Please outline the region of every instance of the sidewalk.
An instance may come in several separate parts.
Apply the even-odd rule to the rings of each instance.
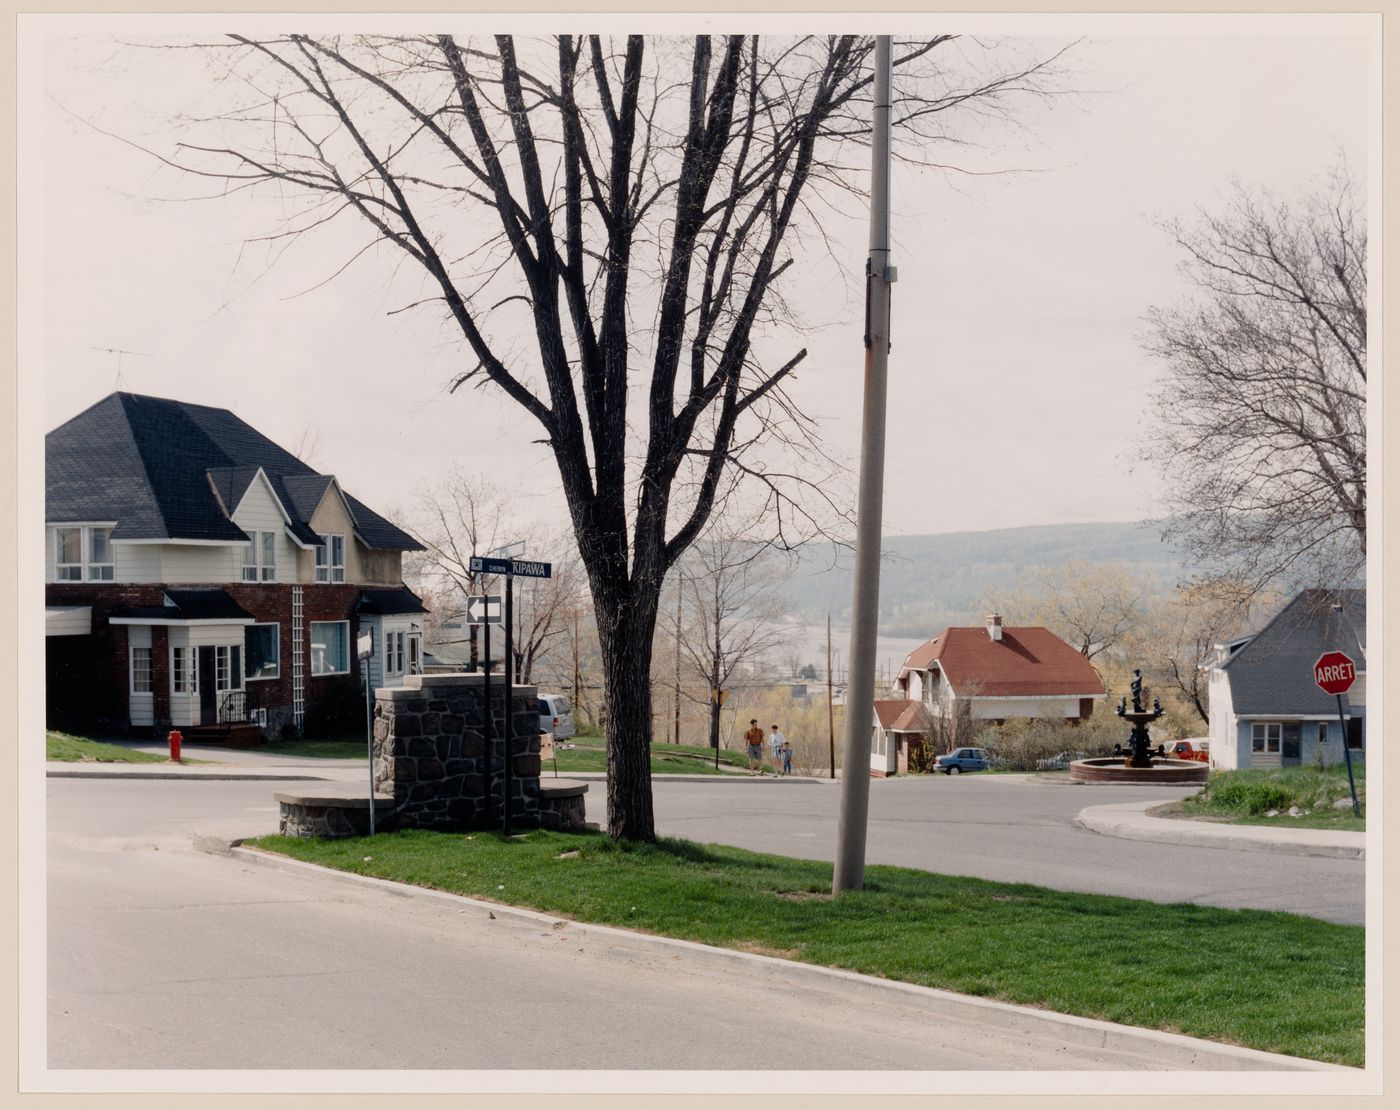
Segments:
[[[1079,812],[1075,822],[1091,831],[1122,838],[1203,847],[1352,859],[1365,859],[1365,832],[1358,832],[1224,824],[1183,819],[1150,817],[1149,810],[1162,804],[1155,800],[1087,807]]]

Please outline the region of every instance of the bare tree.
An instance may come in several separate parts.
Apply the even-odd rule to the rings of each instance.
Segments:
[[[766,544],[748,538],[720,517],[677,565],[689,619],[678,623],[677,644],[690,669],[704,684],[704,696],[709,706],[711,744],[718,748],[721,705],[717,695],[742,668],[752,670],[769,652],[785,643],[785,627],[779,622],[786,607],[776,593],[777,570]]]
[[[819,521],[826,473],[819,438],[787,389],[806,354],[792,336],[799,318],[782,293],[805,233],[821,248],[821,213],[807,210],[814,199],[859,195],[870,114],[872,39],[860,36],[643,38],[461,39],[452,36],[322,37],[293,34],[206,44],[218,72],[193,133],[165,161],[233,190],[263,188],[307,206],[280,234],[291,237],[347,216],[423,277],[422,302],[446,314],[465,342],[469,365],[453,382],[497,389],[531,416],[553,455],[594,605],[603,662],[609,752],[608,829],[614,838],[655,839],[649,764],[652,641],[663,579],[704,528],[718,502],[740,480],[762,490],[779,543]],[[1000,125],[1022,97],[1044,94],[1055,56],[1027,61],[1015,43],[939,37],[898,43],[895,60],[899,89],[895,123],[906,158],[933,165],[935,146],[976,141],[955,125]]]
[[[1362,569],[1366,545],[1366,230],[1364,201],[1344,165],[1322,187],[1297,204],[1238,185],[1224,212],[1164,225],[1186,255],[1181,271],[1197,287],[1196,297],[1177,307],[1153,309],[1142,344],[1166,367],[1156,396],[1153,457],[1169,477],[1167,537],[1183,540],[1190,554],[1251,592],[1273,581],[1342,584]]]
[[[1008,624],[1045,626],[1090,660],[1112,651],[1123,641],[1142,612],[1146,590],[1143,583],[1133,577],[1127,566],[1072,560],[1059,567],[1039,570],[1013,587],[985,600],[989,606],[1004,615]]]

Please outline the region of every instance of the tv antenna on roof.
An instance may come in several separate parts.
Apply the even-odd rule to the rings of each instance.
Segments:
[[[113,388],[119,391],[125,382],[122,372],[122,360],[124,356],[147,357],[155,357],[148,353],[97,346],[90,348],[117,356],[116,377]]]

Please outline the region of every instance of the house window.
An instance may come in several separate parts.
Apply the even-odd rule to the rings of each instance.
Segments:
[[[241,659],[242,649],[237,645],[218,645],[215,649],[215,687],[217,691],[241,690],[243,683]]]
[[[1318,743],[1323,744],[1328,743],[1328,724],[1325,722],[1320,722],[1318,728]]]
[[[345,621],[335,622],[312,622],[310,627],[311,673],[315,676],[342,674],[349,674],[349,623]]]
[[[1258,753],[1276,753],[1280,751],[1282,728],[1281,723],[1273,722],[1255,722],[1252,726],[1252,751]]]
[[[316,550],[316,582],[344,583],[346,579],[345,572],[345,536],[336,534],[327,534],[320,537],[321,541]]]
[[[1345,727],[1345,742],[1348,749],[1358,751],[1364,748],[1364,717],[1351,716],[1347,719]]]
[[[198,682],[193,649],[181,646],[171,647],[171,689],[174,694],[190,695],[198,692]]]
[[[408,636],[408,674],[421,674],[421,635],[416,633]]]
[[[405,633],[401,631],[395,632],[390,631],[384,634],[385,649],[384,662],[386,675],[401,675],[404,671],[405,649]]]
[[[112,550],[110,527],[67,527],[55,529],[55,560],[57,581],[110,581],[114,579],[114,561]]]
[[[251,541],[245,545],[242,572],[243,580],[249,582],[263,581],[268,582],[276,581],[276,533],[272,532],[255,531],[250,533]]]
[[[153,693],[152,676],[152,649],[148,647],[131,647],[130,652],[130,693],[135,694],[149,694]]]
[[[274,679],[280,676],[280,625],[275,623],[251,625],[245,628],[244,656],[245,660],[244,678],[251,680]]]

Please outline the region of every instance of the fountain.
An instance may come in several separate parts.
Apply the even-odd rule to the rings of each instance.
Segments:
[[[1127,709],[1127,697],[1123,698],[1116,710],[1118,716],[1130,722],[1133,727],[1128,739],[1128,746],[1115,745],[1113,756],[1074,761],[1070,765],[1070,777],[1073,782],[1096,783],[1103,782],[1188,784],[1205,783],[1209,769],[1208,765],[1199,761],[1168,759],[1163,745],[1153,750],[1147,725],[1161,717],[1165,712],[1155,696],[1150,709],[1143,706],[1141,670],[1135,670],[1131,685],[1132,710]]]

